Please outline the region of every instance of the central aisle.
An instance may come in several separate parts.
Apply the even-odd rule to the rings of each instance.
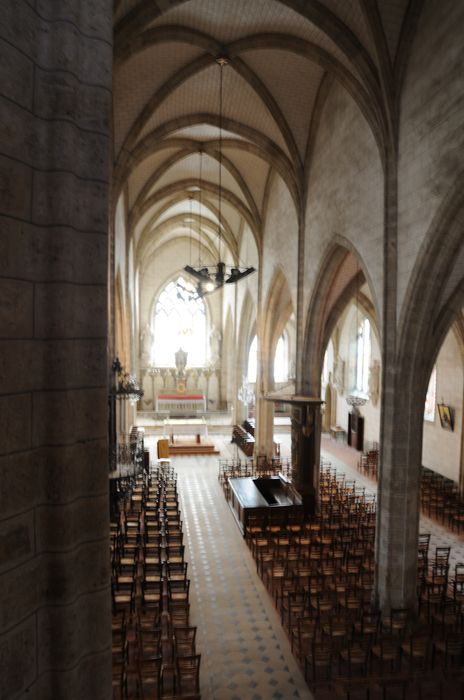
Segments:
[[[292,698],[308,699],[312,697],[290,649],[290,645],[272,601],[257,574],[255,564],[234,520],[217,479],[218,469],[218,457],[183,457],[172,457],[172,465],[178,474],[178,491],[183,523],[184,540],[190,580],[191,624],[197,626],[197,650],[202,655],[201,668],[201,688],[202,700],[288,700]],[[222,457],[232,456],[230,438],[213,435]]]

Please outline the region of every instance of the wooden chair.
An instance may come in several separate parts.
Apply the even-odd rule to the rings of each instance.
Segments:
[[[446,670],[451,667],[462,669],[464,672],[464,635],[461,633],[450,633],[442,640],[435,641],[433,645],[433,664],[437,663]]]
[[[335,690],[337,694],[337,697],[345,698],[347,700],[370,700],[370,683],[368,678],[358,677],[340,677],[335,680]]]
[[[326,681],[330,681],[332,673],[333,649],[330,640],[318,641],[314,640],[311,644],[310,654],[305,657],[305,678],[308,683],[315,684],[320,680],[321,673]]]
[[[400,643],[398,637],[390,635],[388,636],[381,636],[375,645],[373,645],[371,649],[371,663],[378,665],[380,673],[384,674],[386,669],[390,672],[398,671],[401,665],[400,648]]]
[[[153,561],[152,557],[147,557],[144,562],[143,569],[142,580],[144,586],[149,587],[155,585],[159,585],[163,579],[163,565],[158,561]]]
[[[163,594],[162,587],[162,581],[155,583],[147,584],[143,581],[142,588],[142,608],[145,613],[148,613],[152,610],[157,610],[161,607]]]
[[[433,558],[432,564],[436,566],[442,566],[447,567],[449,564],[449,559],[451,547],[449,546],[436,546],[435,551],[434,560]]]
[[[353,639],[362,639],[368,637],[375,644],[380,628],[380,613],[376,611],[364,611],[358,620],[353,621]]]
[[[124,664],[112,662],[112,696],[113,700],[126,700],[128,697],[128,684],[126,667]]]
[[[149,629],[143,627],[138,629],[138,637],[137,641],[138,645],[138,655],[141,660],[155,659],[162,653],[161,640],[161,629],[160,627]]]
[[[173,630],[174,649],[176,656],[189,656],[191,657],[195,655],[196,626],[176,626]]]
[[[168,562],[166,566],[167,580],[169,581],[184,582],[186,586],[187,579],[188,567],[188,562]]]
[[[293,628],[297,626],[298,619],[302,618],[308,611],[308,600],[306,592],[303,590],[294,590],[289,592],[287,596],[281,600],[281,624],[286,628],[290,635]]]
[[[461,604],[452,599],[446,599],[442,604],[439,610],[432,615],[432,633],[435,639],[439,637],[444,638],[449,634],[462,632],[463,628],[463,618]]]
[[[168,600],[168,605],[169,621],[172,628],[181,627],[189,626],[189,621],[190,603],[187,601],[172,600]]]
[[[264,582],[270,593],[273,598],[276,599],[281,585],[281,579],[285,577],[286,573],[286,561],[281,558],[277,559],[273,558],[265,571],[264,578]]]
[[[141,659],[138,664],[138,681],[137,696],[144,700],[161,700],[162,695],[161,680],[162,663],[163,663],[161,655],[155,658],[151,658],[147,660]]]
[[[445,599],[446,589],[446,585],[442,583],[434,583],[430,581],[426,581],[419,597],[419,609],[418,607],[419,616],[425,609],[426,619],[428,623],[430,623],[433,615],[435,614],[440,610]]]
[[[345,615],[334,615],[329,617],[328,621],[321,624],[323,634],[323,638],[327,636],[330,640],[333,651],[337,652],[344,646],[351,630],[351,626]]]
[[[168,597],[169,601],[188,602],[189,598],[190,579],[184,580],[172,580],[168,580]]]
[[[411,671],[425,671],[429,668],[431,661],[431,640],[429,636],[419,635],[412,635],[407,641],[403,642],[401,649],[402,655],[407,661]]]
[[[111,585],[112,597],[112,606],[113,614],[120,614],[124,612],[128,618],[131,616],[135,609],[135,581],[133,580],[127,583],[119,583],[113,580]]]
[[[391,608],[389,615],[382,619],[382,629],[392,635],[395,634],[402,638],[406,631],[410,616],[410,612],[408,608]]]
[[[339,670],[340,676],[344,670],[346,674],[349,678],[359,676],[367,676],[369,668],[370,654],[371,646],[368,640],[367,643],[362,644],[358,642],[351,643],[345,648],[340,650],[339,655]]]
[[[201,700],[199,677],[201,658],[200,654],[189,656],[176,656],[176,684],[177,692],[183,700]]]
[[[161,618],[161,604],[158,606],[150,606],[149,610],[145,612],[138,607],[137,608],[136,629],[137,634],[139,630],[151,630],[159,627]]]
[[[166,560],[168,564],[184,564],[184,545],[174,545],[169,544],[166,549]]]
[[[312,617],[306,616],[298,619],[297,623],[297,627],[292,629],[291,638],[291,649],[301,663],[305,657],[310,653],[311,643],[316,639],[318,627],[317,629],[316,620]]]

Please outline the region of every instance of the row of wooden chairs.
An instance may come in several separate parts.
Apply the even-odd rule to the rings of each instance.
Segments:
[[[462,602],[459,597],[464,584],[464,565],[457,565],[453,573],[449,573],[449,548],[439,547],[430,552],[430,535],[421,535],[418,545],[418,560],[424,564],[418,583],[419,618],[408,609],[394,609],[382,617],[373,607],[375,520],[375,498],[359,488],[355,481],[337,473],[329,463],[322,466],[320,478],[321,511],[317,517],[291,526],[283,522],[278,526],[256,517],[249,522],[245,536],[256,563],[258,572],[273,599],[290,639],[293,650],[304,671],[308,683],[314,689],[324,686],[341,689],[342,696],[349,698],[358,680],[367,697],[377,681],[386,694],[390,685],[400,685],[404,694],[411,681],[421,675],[433,684],[437,678],[446,685],[452,674],[464,673],[464,620]],[[439,573],[446,574],[439,601],[429,596],[429,585],[436,584]]]
[[[379,450],[377,445],[372,449],[362,453],[358,461],[357,469],[363,475],[373,479],[377,479],[378,468],[379,458]]]
[[[464,527],[464,500],[459,496],[458,486],[456,482],[432,470],[423,467],[421,475],[421,508],[424,513],[440,522],[445,526],[460,533]]]
[[[189,622],[189,593],[190,581],[187,574],[187,563],[184,559],[184,547],[175,471],[165,463],[139,476],[130,493],[122,502],[118,517],[112,524],[111,544],[113,621],[113,697],[120,699],[139,698],[183,700],[196,700],[200,698],[199,678],[201,657],[195,650],[196,630]]]
[[[250,458],[244,459],[237,458],[233,459],[219,459],[218,480],[227,495],[228,478],[253,477],[276,476],[280,473],[287,477],[291,474],[291,461],[287,458],[276,457],[269,459],[261,457]]]

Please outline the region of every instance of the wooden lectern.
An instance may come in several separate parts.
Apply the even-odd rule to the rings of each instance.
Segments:
[[[157,443],[157,454],[158,460],[169,460],[169,443],[168,439],[160,439]]]

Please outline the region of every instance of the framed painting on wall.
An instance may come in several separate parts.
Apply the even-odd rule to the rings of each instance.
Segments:
[[[454,412],[452,408],[448,405],[441,403],[437,404],[440,421],[442,428],[450,431],[454,431]]]

